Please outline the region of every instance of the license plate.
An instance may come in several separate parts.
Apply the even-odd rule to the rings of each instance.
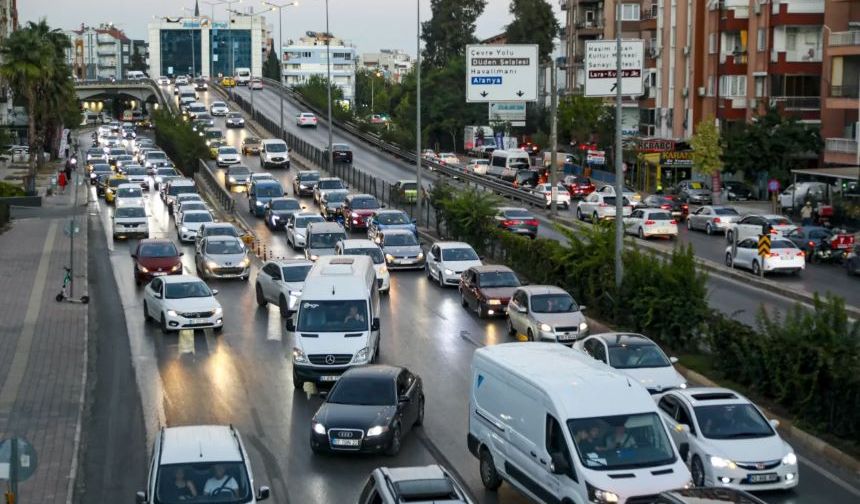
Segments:
[[[340,376],[320,376],[319,381],[324,382],[333,382],[338,380]]]
[[[748,478],[751,483],[756,483],[773,482],[779,480],[779,476],[775,473],[766,473],[764,474],[751,474]]]
[[[336,446],[340,446],[355,447],[360,446],[361,441],[357,439],[343,439],[335,438],[331,440],[332,445]]]

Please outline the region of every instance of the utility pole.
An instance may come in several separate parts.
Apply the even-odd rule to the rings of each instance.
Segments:
[[[331,72],[331,58],[330,47],[331,35],[329,31],[329,0],[326,0],[326,49],[327,71],[327,95],[328,131],[328,168],[329,170],[333,169],[333,131],[331,87],[332,87]]]
[[[416,83],[417,87],[416,112],[416,174],[417,180],[416,203],[416,215],[419,226],[421,221],[423,193],[422,180],[421,155],[421,87],[421,48],[420,44],[421,34],[420,9],[420,0],[416,0],[416,6],[417,10],[416,17],[416,24],[417,28],[416,39]]]
[[[549,179],[551,186],[551,200],[550,207],[552,216],[557,215],[557,208],[556,197],[558,192],[556,179],[557,157],[557,88],[555,63],[553,59],[550,61],[551,103],[551,151]]]
[[[616,204],[615,225],[615,287],[620,290],[623,278],[622,252],[623,248],[623,207],[623,193],[622,140],[622,38],[621,3],[616,1],[616,100],[615,123],[615,150],[614,154],[615,170],[615,200]]]

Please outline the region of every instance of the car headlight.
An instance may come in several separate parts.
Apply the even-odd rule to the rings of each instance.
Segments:
[[[552,327],[549,324],[543,323],[541,324],[540,325],[540,329],[541,331],[550,332],[552,331]]]
[[[497,299],[489,299],[487,302],[488,305],[501,305],[501,300]]]
[[[216,262],[209,260],[211,261],[206,261],[206,267],[211,270],[218,267],[218,265]]]
[[[368,347],[364,347],[354,354],[353,363],[363,363],[369,361],[369,353],[370,349]]]
[[[783,457],[782,462],[783,464],[788,465],[796,465],[797,463],[797,457],[794,452],[790,452],[790,453]]]
[[[581,322],[579,325],[579,329],[580,331],[584,331],[588,329],[588,324],[585,322]]]
[[[454,271],[446,268],[445,270],[444,268],[444,274],[449,276],[454,274]]]
[[[387,262],[393,262],[395,258],[390,254],[386,254],[385,257]]]
[[[586,482],[589,501],[597,503],[618,503],[619,499],[618,495],[612,492],[600,489]]]
[[[249,266],[250,262],[249,258],[245,257],[240,263],[241,267],[245,267]]]
[[[176,311],[171,309],[172,310],[167,310],[167,312],[166,312],[168,316],[175,317],[177,316],[177,312]]]
[[[324,425],[318,422],[313,422],[313,431],[317,434],[321,435],[325,435],[326,434],[326,430]]]
[[[736,465],[733,461],[716,456],[711,456],[709,459],[711,465],[715,468],[724,468],[735,469]]]
[[[373,437],[378,436],[384,433],[388,430],[388,426],[374,426],[367,430],[366,436],[369,437]]]
[[[293,347],[292,354],[294,363],[295,362],[303,363],[307,362],[307,359],[305,355],[302,350],[297,347]]]

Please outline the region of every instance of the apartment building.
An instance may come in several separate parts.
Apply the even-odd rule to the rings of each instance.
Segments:
[[[71,42],[71,47],[66,49],[66,56],[75,76],[80,79],[122,79],[127,67],[130,63],[130,53],[131,41],[122,30],[109,23],[103,23],[97,26],[87,26],[82,23],[79,29],[65,31]]]
[[[825,140],[825,148],[823,158],[824,164],[856,166],[860,165],[860,153],[858,124],[860,109],[860,3],[856,0],[828,0],[824,23],[824,47],[821,91],[822,109],[822,136]]]
[[[382,72],[386,79],[396,82],[400,82],[403,76],[407,74],[412,70],[414,63],[411,56],[399,50],[383,49],[375,53],[362,53],[360,57],[360,66],[365,69],[373,71],[378,71]]]
[[[306,36],[297,42],[281,48],[284,55],[283,64],[283,73],[285,86],[291,87],[305,83],[313,76],[318,76],[326,79],[328,70],[328,54],[331,53],[331,75],[332,83],[342,90],[345,100],[352,103],[355,96],[355,85],[356,51],[355,47],[346,45],[341,39],[336,38],[330,34],[313,32],[307,32]],[[326,43],[327,39],[329,43],[328,49]]]

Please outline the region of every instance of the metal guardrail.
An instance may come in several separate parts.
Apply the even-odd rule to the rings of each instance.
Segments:
[[[231,215],[235,214],[235,201],[230,193],[223,187],[215,174],[210,169],[208,165],[202,159],[198,159],[198,168],[195,172],[193,177],[198,187],[202,187],[217,201],[224,211]]]
[[[465,182],[483,187],[496,193],[527,205],[543,207],[546,201],[544,196],[525,190],[515,188],[511,185],[504,182],[473,174],[451,166],[424,159],[421,164],[426,166],[431,172],[449,177],[455,177]],[[333,118],[334,126],[369,144],[390,155],[412,164],[416,163],[416,153],[385,141],[377,135],[363,131],[354,123]],[[277,92],[283,93],[288,98],[316,114],[321,122],[326,122],[324,113],[304,99],[301,95],[272,79],[264,78],[264,82]],[[233,99],[247,112],[270,131],[279,133],[279,125],[251,109],[249,104],[239,96],[234,94]],[[318,166],[327,169],[327,157],[324,150],[316,149],[319,153],[319,157],[304,156]],[[287,132],[280,132],[282,137],[292,147],[290,137],[296,138]]]

